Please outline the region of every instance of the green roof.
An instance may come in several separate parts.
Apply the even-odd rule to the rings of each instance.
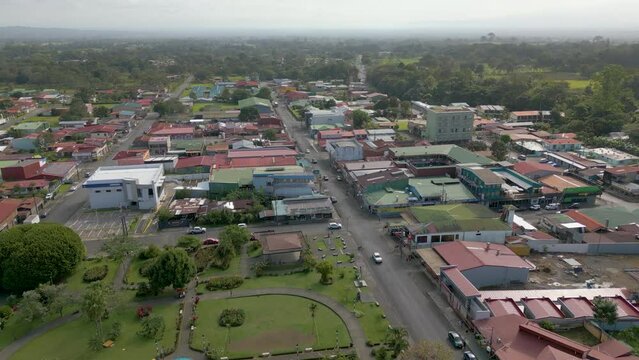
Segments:
[[[389,149],[394,155],[396,157],[414,157],[423,156],[444,155],[459,163],[475,163],[481,165],[487,165],[495,162],[494,161],[483,156],[474,153],[464,148],[451,144],[445,144],[441,145],[421,146],[393,148]]]
[[[260,105],[272,108],[271,104],[269,100],[255,97],[252,97],[238,101],[238,104],[240,109],[253,106]]]
[[[12,166],[18,163],[18,160],[3,160],[5,161],[0,161],[0,169],[4,167],[11,166]]]
[[[429,177],[427,178],[413,178],[409,179],[409,185],[415,189],[420,197],[425,198],[436,198],[440,197],[445,189],[446,201],[467,201],[476,200],[475,196],[457,179],[445,177]]]
[[[576,222],[575,220],[568,216],[564,214],[560,214],[554,213],[556,214],[550,214],[546,215],[546,218],[554,222],[559,224],[566,223],[572,223]]]
[[[24,122],[14,126],[13,128],[17,130],[35,130],[39,128],[44,125],[46,127],[48,124],[45,122]]]
[[[395,205],[406,204],[410,195],[405,193],[402,191],[395,191],[389,192],[384,189],[379,190],[367,193],[364,195],[368,204],[372,205],[381,206],[390,206]]]
[[[579,211],[593,218],[603,224],[607,221],[609,222],[609,227],[613,228],[617,226],[635,222],[636,223],[639,218],[639,208],[632,211],[624,207],[607,207],[599,206],[597,207],[580,209]]]
[[[235,168],[233,169],[221,169],[212,171],[210,177],[210,182],[215,183],[238,184],[238,186],[247,186],[252,184],[253,168]]]
[[[287,166],[281,166],[259,167],[255,167],[253,173],[256,174],[263,174],[284,173],[304,173],[304,168],[300,166],[294,165],[289,165]]]
[[[464,232],[473,231],[506,231],[511,228],[508,224],[499,219],[498,215],[482,205],[476,204],[456,204],[454,205],[439,205],[431,206],[411,207],[411,212],[415,219],[421,223],[428,232],[455,232],[460,231]]]
[[[309,127],[313,130],[319,131],[328,130],[339,128],[343,128],[345,126],[341,123],[336,123],[334,124],[320,124],[312,125]]]
[[[203,149],[204,145],[201,139],[196,139],[192,140],[171,140],[171,148],[175,150],[197,151]]]

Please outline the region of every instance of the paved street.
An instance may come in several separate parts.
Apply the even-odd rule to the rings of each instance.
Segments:
[[[407,328],[413,340],[434,339],[445,341],[447,331],[453,327],[434,302],[432,297],[439,298],[438,290],[417,266],[402,259],[394,243],[383,231],[384,222],[362,211],[352,197],[346,195],[343,185],[335,180],[336,174],[330,169],[327,152],[317,152],[314,146],[310,146],[306,131],[302,124],[296,121],[284,106],[280,104],[278,111],[285,123],[287,130],[296,141],[302,152],[309,148],[312,156],[318,159],[322,174],[327,174],[331,180],[324,183],[324,188],[333,196],[337,197],[336,209],[340,216],[344,228],[352,233],[364,259],[369,259],[373,252],[380,252],[384,260],[383,264],[376,266],[370,261],[365,261],[364,274],[376,297],[387,313],[392,324],[396,326],[402,326]]]

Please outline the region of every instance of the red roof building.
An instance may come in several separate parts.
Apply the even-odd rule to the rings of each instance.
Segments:
[[[552,318],[560,319],[565,317],[560,310],[554,303],[553,301],[548,298],[541,298],[529,299],[523,298],[522,302],[524,306],[524,312],[530,319],[540,320]]]
[[[572,298],[562,297],[558,299],[560,304],[562,312],[568,317],[573,318],[586,318],[588,319],[593,318],[593,311],[594,307],[591,301],[584,297],[578,297]]]
[[[602,230],[606,228],[604,224],[602,224],[596,220],[585,214],[577,210],[569,210],[563,214],[571,218],[575,221],[585,226],[587,231],[592,232],[596,232]]]
[[[520,309],[518,305],[511,299],[486,299],[485,303],[491,312],[492,316],[517,315],[523,317],[525,317],[524,313]]]
[[[0,199],[0,231],[11,228],[15,225],[18,214],[18,210],[19,204],[12,199]]]
[[[247,149],[229,150],[227,155],[229,159],[250,158],[277,157],[287,157],[294,156],[298,155],[297,151],[287,148],[260,148],[256,149]]]
[[[158,129],[151,129],[149,132],[150,135],[155,136],[168,136],[172,139],[191,139],[194,137],[195,129],[192,127],[180,127],[174,126],[176,127],[161,127]]]
[[[35,178],[39,174],[41,167],[40,160],[34,159],[27,160],[23,160],[16,164],[11,166],[7,166],[0,169],[3,181],[18,181],[30,179]]]
[[[210,170],[210,168],[215,162],[215,158],[212,156],[195,156],[191,157],[179,158],[175,167],[176,170],[187,169],[195,170],[193,168],[206,168]]]
[[[534,180],[547,176],[556,174],[559,175],[563,174],[563,169],[555,167],[551,165],[537,162],[538,161],[521,161],[517,162],[513,165],[513,169],[517,172]]]

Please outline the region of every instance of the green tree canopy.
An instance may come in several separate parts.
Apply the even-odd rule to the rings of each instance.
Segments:
[[[353,126],[356,129],[360,129],[365,128],[368,123],[370,119],[367,113],[361,110],[356,110],[352,112]]]
[[[490,148],[492,156],[498,161],[502,161],[505,160],[508,154],[508,149],[505,143],[500,140],[498,140],[493,142]]]
[[[160,102],[154,105],[153,110],[158,113],[162,116],[179,114],[185,111],[185,108],[183,104],[178,101],[180,100],[174,99],[168,99],[170,100]]]
[[[268,129],[262,133],[262,137],[267,140],[273,141],[276,140],[277,136],[276,138],[277,132],[273,129]]]
[[[270,88],[266,87],[261,87],[255,96],[259,98],[266,99],[271,99],[271,92]]]
[[[3,288],[13,291],[23,291],[36,288],[39,284],[59,281],[70,275],[85,255],[85,248],[79,236],[70,228],[55,223],[42,223],[38,224],[19,225],[0,233],[0,273]]]
[[[255,120],[259,119],[259,113],[257,109],[257,108],[250,106],[252,107],[246,107],[241,109],[238,117],[240,121],[245,122],[255,121]]]
[[[161,254],[149,269],[148,272],[149,283],[154,290],[158,291],[168,286],[172,286],[175,288],[183,288],[194,276],[196,271],[196,267],[193,259],[187,254],[185,250],[178,248],[169,249]]]
[[[241,100],[251,97],[251,93],[248,91],[244,89],[237,89],[235,90],[234,90],[231,96],[231,100],[233,103],[237,103]]]
[[[321,276],[320,281],[321,283],[326,284],[330,283],[331,279],[331,275],[333,272],[333,264],[328,261],[324,260],[316,264],[315,267],[318,272]]]
[[[107,107],[103,106],[98,106],[93,109],[93,115],[100,118],[105,118],[109,117],[110,113],[110,111]]]
[[[240,253],[242,246],[250,240],[251,236],[250,232],[246,228],[242,228],[236,225],[228,225],[223,228],[223,230],[219,233],[219,237],[221,241],[225,240],[229,240],[233,243],[236,253]]]
[[[602,324],[614,325],[616,322],[618,317],[617,306],[612,300],[604,298],[598,297],[593,300],[594,309],[593,314],[595,320]]]

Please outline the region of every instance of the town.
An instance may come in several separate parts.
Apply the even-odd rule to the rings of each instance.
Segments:
[[[639,155],[636,150],[637,126],[601,134],[561,131],[574,108],[559,111],[549,99],[547,107],[520,107],[457,97],[456,102],[442,102],[438,96],[399,96],[380,74],[395,64],[390,49],[367,61],[356,53],[345,78],[316,77],[311,80],[224,71],[172,71],[176,60],[164,58],[149,63],[162,74],[161,85],[145,87],[145,80],[130,86],[55,88],[13,84],[0,91],[0,262],[0,359],[143,359],[347,358],[352,359],[638,359],[639,351]],[[615,97],[611,84],[621,70],[607,66],[588,79],[588,93],[601,98]]]

